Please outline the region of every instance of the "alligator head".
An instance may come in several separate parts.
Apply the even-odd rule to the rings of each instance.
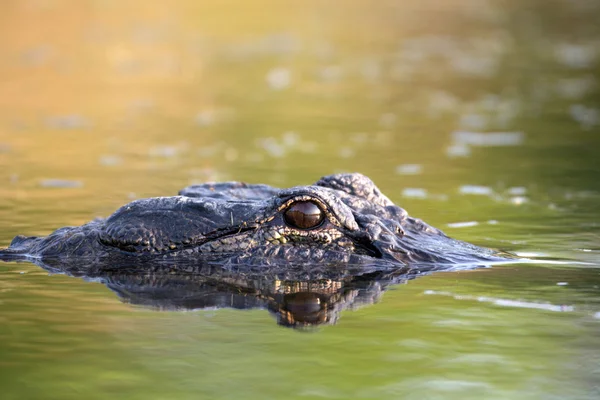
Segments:
[[[502,260],[499,253],[450,238],[440,231],[413,217],[382,194],[370,179],[360,174],[338,174],[324,177],[312,185],[280,189],[264,185],[253,185],[235,182],[196,185],[183,189],[179,196],[142,199],[123,206],[107,219],[99,219],[82,226],[61,228],[45,238],[17,236],[9,248],[0,252],[0,258],[33,257],[39,259],[83,260],[87,263],[112,263],[117,259],[152,261],[214,259],[237,266],[278,265],[288,262],[314,265],[345,264],[393,267],[414,263],[425,264],[474,264]]]

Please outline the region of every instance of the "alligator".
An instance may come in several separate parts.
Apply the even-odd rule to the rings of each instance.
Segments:
[[[65,274],[104,284],[127,303],[163,310],[218,308],[267,308],[280,325],[296,328],[335,323],[341,310],[371,304],[377,301],[388,287],[434,271],[462,270],[508,261],[515,256],[453,239],[419,219],[412,217],[389,199],[365,176],[355,173],[325,176],[312,185],[280,189],[265,185],[234,182],[194,185],[181,190],[178,196],[141,199],[125,205],[108,218],[95,220],[79,227],[63,227],[45,237],[16,236],[9,247],[0,251],[0,260],[32,262],[50,272]]]
[[[408,265],[430,266],[437,265],[482,265],[504,260],[510,255],[450,238],[441,231],[412,216],[383,194],[368,177],[357,173],[325,176],[312,185],[280,189],[262,184],[248,184],[239,182],[211,183],[190,186],[180,191],[178,196],[140,199],[123,206],[106,219],[98,219],[78,227],[62,227],[46,237],[16,236],[8,248],[0,251],[0,259],[51,261],[88,268],[121,265],[157,265],[162,261],[183,263],[188,269],[191,261],[208,261],[241,269],[269,266],[285,268],[285,264],[299,264],[327,269],[342,265],[360,266],[365,271],[391,269]]]

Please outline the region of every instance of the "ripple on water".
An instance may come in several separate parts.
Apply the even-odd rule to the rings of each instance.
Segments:
[[[79,188],[83,187],[83,182],[77,180],[55,179],[45,179],[40,181],[39,180],[39,185],[44,188]]]
[[[282,90],[287,88],[291,85],[292,81],[292,76],[291,71],[287,68],[281,67],[277,67],[268,71],[266,75],[265,79],[269,87],[274,90]]]
[[[402,197],[424,199],[428,197],[428,194],[426,190],[422,188],[404,188],[402,192]]]
[[[490,196],[494,193],[493,192],[492,188],[486,186],[472,185],[463,185],[459,187],[459,192],[460,194],[471,195],[479,195]]]
[[[464,222],[448,223],[447,226],[451,228],[458,228],[473,227],[478,225],[480,224],[476,221],[466,221]]]
[[[83,129],[91,127],[91,122],[86,118],[80,115],[73,114],[71,115],[52,116],[46,119],[46,124],[49,128],[67,130]]]
[[[426,290],[423,294],[430,295],[435,295],[448,296],[458,300],[476,301],[480,302],[491,303],[495,305],[507,307],[523,308],[534,309],[557,312],[571,312],[575,311],[575,307],[568,305],[558,305],[549,303],[533,302],[522,300],[507,299],[484,296],[478,296],[455,294],[448,292],[430,290]]]
[[[406,175],[417,175],[421,174],[423,169],[422,165],[418,164],[401,164],[403,165],[398,165],[395,170],[397,174]]]

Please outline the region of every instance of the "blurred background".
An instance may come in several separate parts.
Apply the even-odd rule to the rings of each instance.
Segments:
[[[306,184],[326,174],[354,170],[369,175],[396,200],[405,188],[417,188],[406,197],[444,198],[456,193],[463,184],[484,185],[500,191],[513,186],[564,190],[586,184],[598,188],[596,154],[599,142],[598,75],[600,46],[597,1],[481,1],[459,0],[306,2],[274,1],[164,2],[93,0],[88,1],[5,0],[0,18],[0,175],[2,200],[34,202],[34,210],[81,212],[81,223],[90,213],[107,214],[128,197],[172,194],[187,184],[213,180],[243,180],[277,185]],[[507,136],[479,137],[472,132],[510,132]],[[53,205],[45,200],[61,196]]]
[[[589,0],[442,0],[246,1],[2,0],[0,14],[0,248],[8,245],[15,234],[46,235],[61,226],[83,224],[136,198],[173,195],[186,185],[209,181],[238,180],[284,187],[310,183],[330,173],[354,171],[369,175],[393,201],[456,238],[533,257],[574,261],[569,265],[539,264],[424,277],[386,294],[382,304],[343,315],[338,325],[304,336],[277,327],[264,310],[204,313],[146,312],[122,303],[105,286],[67,277],[51,277],[31,264],[0,265],[0,383],[6,399],[35,398],[197,398],[198,393],[215,398],[253,397],[258,398],[512,398],[598,398],[600,203],[600,2]],[[532,303],[505,303],[497,299],[527,300]]]

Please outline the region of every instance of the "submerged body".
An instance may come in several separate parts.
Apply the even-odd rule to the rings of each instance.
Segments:
[[[183,189],[178,196],[141,199],[124,206],[106,219],[98,219],[80,227],[67,227],[59,229],[47,237],[16,236],[8,249],[0,250],[0,259],[32,258],[42,260],[78,261],[96,265],[124,259],[148,262],[159,260],[181,261],[213,259],[231,265],[242,266],[297,264],[344,264],[395,267],[415,263],[424,264],[474,264],[502,260],[502,256],[494,251],[449,238],[442,232],[413,217],[382,194],[370,179],[360,174],[338,174],[324,177],[312,185],[280,189],[264,185],[253,185],[236,182],[196,185]]]

